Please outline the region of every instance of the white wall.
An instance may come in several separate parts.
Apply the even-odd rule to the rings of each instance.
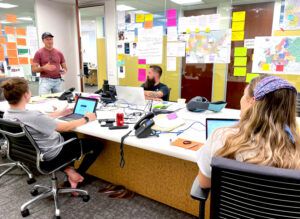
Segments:
[[[36,24],[38,32],[39,40],[39,46],[43,47],[41,36],[43,32],[51,32],[54,36],[54,47],[60,50],[65,56],[66,62],[68,68],[68,72],[64,79],[65,79],[65,88],[75,87],[78,91],[80,88],[80,80],[78,76],[80,74],[79,59],[78,44],[78,40],[76,22],[76,14],[75,5],[69,4],[59,3],[51,1],[45,0],[37,0],[35,2]]]

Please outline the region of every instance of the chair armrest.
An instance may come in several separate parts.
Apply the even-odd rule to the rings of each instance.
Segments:
[[[205,202],[207,200],[209,193],[210,189],[202,189],[200,186],[200,184],[198,178],[196,177],[193,183],[190,194],[192,198],[198,200],[202,202],[203,201]]]

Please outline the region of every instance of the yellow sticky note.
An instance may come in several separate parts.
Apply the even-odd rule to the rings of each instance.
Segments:
[[[244,21],[245,19],[246,12],[244,11],[240,11],[236,12],[233,12],[232,17],[232,21]]]
[[[124,54],[118,54],[118,60],[123,60],[124,58]]]
[[[239,22],[233,21],[232,24],[232,31],[244,31],[245,22],[243,21],[237,21]]]
[[[148,67],[145,65],[138,65],[138,68],[142,69],[146,69]]]
[[[252,79],[257,78],[255,77],[259,77],[259,74],[255,73],[247,73],[246,78],[246,83],[250,83]]]
[[[197,27],[195,30],[196,33],[199,33],[200,31],[199,27],[198,29]]]
[[[209,33],[211,31],[209,27],[208,26],[205,30],[206,33]]]
[[[136,14],[136,18],[135,16],[136,20],[135,19],[136,23],[143,23],[145,20],[145,15],[143,14]]]
[[[191,31],[188,27],[186,30],[186,34],[187,32],[189,34]]]
[[[247,64],[247,57],[235,57],[234,60],[234,66],[246,66]]]
[[[246,67],[236,67],[235,66],[233,75],[236,76],[246,76]]]
[[[262,66],[262,70],[265,71],[269,71],[270,69],[270,64],[263,64]]]
[[[240,41],[244,40],[244,31],[235,31],[237,32],[232,32],[232,41]]]
[[[153,21],[153,14],[146,14],[144,20],[147,21]]]
[[[234,52],[234,56],[247,56],[247,48],[245,47],[235,47]]]

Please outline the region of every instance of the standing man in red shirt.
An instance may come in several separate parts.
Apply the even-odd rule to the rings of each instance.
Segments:
[[[67,73],[67,68],[63,54],[58,50],[53,47],[53,36],[50,32],[46,32],[42,34],[42,39],[45,46],[37,51],[33,59],[32,72],[40,72],[39,95],[47,94],[52,93],[57,93],[62,91],[62,80],[61,76]]]

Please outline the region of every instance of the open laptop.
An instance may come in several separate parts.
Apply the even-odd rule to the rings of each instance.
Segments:
[[[238,123],[239,120],[238,119],[234,119],[218,118],[206,118],[206,140],[213,132],[213,131],[217,129],[218,128],[224,127],[228,127],[233,126]]]
[[[116,86],[117,99],[123,102],[132,105],[142,106],[146,105],[146,103],[144,94],[144,90],[142,87],[138,87],[120,86]]]
[[[75,106],[73,110],[73,113],[63,117],[58,118],[61,120],[68,121],[70,121],[78,119],[83,118],[86,113],[88,112],[95,113],[98,101],[97,99],[84,97],[78,97]]]

